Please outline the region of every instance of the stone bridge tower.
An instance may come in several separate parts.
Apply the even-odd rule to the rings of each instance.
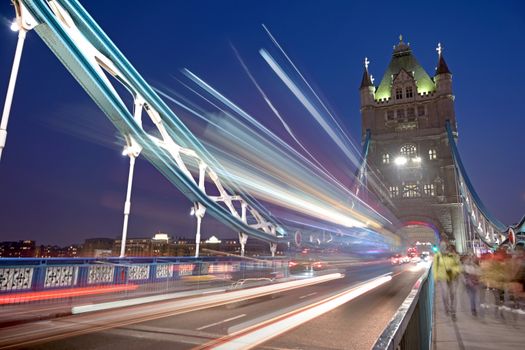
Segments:
[[[433,78],[421,67],[408,44],[403,42],[401,35],[400,40],[394,47],[391,60],[379,85],[375,86],[368,69],[369,61],[365,58],[365,68],[360,89],[363,140],[368,129],[371,135],[367,162],[368,166],[367,185],[394,213],[408,227],[425,226],[433,228],[435,233],[455,241],[458,251],[465,251],[465,227],[452,154],[448,144],[445,123],[449,119],[457,138],[454,98],[452,91],[452,74],[448,68],[442,53],[442,46],[438,45],[438,64]]]

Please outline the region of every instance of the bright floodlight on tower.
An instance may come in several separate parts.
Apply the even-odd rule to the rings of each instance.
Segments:
[[[400,156],[395,158],[394,163],[398,166],[402,166],[406,164],[407,162],[407,158],[403,156]]]
[[[20,29],[16,19],[11,23],[10,28],[12,31],[16,32]]]

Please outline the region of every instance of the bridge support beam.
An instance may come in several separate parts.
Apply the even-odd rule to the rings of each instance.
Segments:
[[[277,249],[277,244],[275,243],[270,243],[270,249],[272,257],[276,257],[275,256]]]
[[[27,31],[23,28],[19,28],[18,35],[18,39],[13,63],[9,82],[5,101],[1,119],[0,124],[0,160],[2,155],[3,150],[6,144],[7,134],[7,129],[13,97],[22,54],[24,44]]]
[[[200,251],[201,231],[201,227],[202,219],[204,216],[206,209],[201,203],[197,202],[196,202],[192,208],[191,211],[191,215],[195,216],[197,220],[197,224],[195,240],[195,258],[199,257]]]
[[[125,258],[127,235],[129,217],[131,206],[131,195],[133,179],[135,162],[135,155],[129,153],[129,168],[127,190],[126,197],[124,207],[124,217],[122,233],[121,242],[121,248],[119,258]]]
[[[248,235],[242,232],[239,232],[239,241],[241,248],[241,257],[244,257],[245,255],[245,247],[247,242],[248,236]]]

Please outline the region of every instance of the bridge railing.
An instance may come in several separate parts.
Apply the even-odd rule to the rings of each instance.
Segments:
[[[149,295],[160,293],[219,287],[229,287],[239,280],[268,280],[288,277],[288,260],[280,258],[243,259],[235,257],[212,257],[192,258],[186,257],[158,258],[96,259],[84,258],[16,259],[0,259],[0,305],[42,302],[61,302],[65,299],[79,298],[102,299]]]
[[[432,265],[416,282],[408,296],[404,301],[373,347],[374,350],[381,350],[386,349],[391,350],[412,349],[416,350],[425,349],[431,349],[432,339],[433,308],[434,290],[433,270]]]

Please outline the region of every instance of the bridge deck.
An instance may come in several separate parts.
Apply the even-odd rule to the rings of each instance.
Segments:
[[[509,310],[504,310],[497,315],[494,306],[494,296],[492,291],[484,291],[484,305],[490,305],[490,308],[482,308],[477,317],[471,316],[469,301],[464,284],[460,281],[457,291],[457,321],[453,322],[445,313],[439,288],[436,288],[435,303],[434,350],[479,349],[498,349],[498,350],[523,348],[525,341],[525,315]]]

